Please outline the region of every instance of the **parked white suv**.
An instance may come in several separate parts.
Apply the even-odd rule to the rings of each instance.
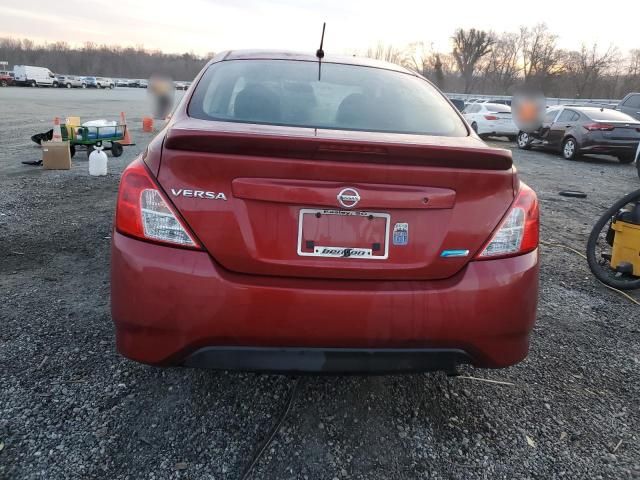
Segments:
[[[57,78],[60,88],[86,88],[87,85],[83,78],[75,76],[69,75],[58,75]]]
[[[97,88],[102,88],[106,89],[107,88],[111,89],[115,88],[115,82],[110,78],[100,77],[96,77],[96,80]]]

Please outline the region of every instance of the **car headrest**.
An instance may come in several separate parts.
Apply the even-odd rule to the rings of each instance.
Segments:
[[[350,125],[357,126],[365,124],[370,114],[370,106],[366,96],[359,93],[353,93],[343,99],[336,113],[336,122],[341,125]]]
[[[250,84],[237,94],[234,105],[234,114],[235,118],[241,120],[275,123],[281,121],[281,113],[280,100],[278,95],[267,87],[259,84]]]

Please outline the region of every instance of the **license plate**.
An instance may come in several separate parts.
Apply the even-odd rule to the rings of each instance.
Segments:
[[[298,255],[304,256],[353,259],[388,259],[390,214],[385,213],[361,211],[352,211],[325,209],[301,209],[299,215],[297,250]]]

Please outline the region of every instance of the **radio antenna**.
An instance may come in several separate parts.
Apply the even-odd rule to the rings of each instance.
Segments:
[[[319,48],[316,52],[316,56],[318,59],[318,79],[320,82],[321,78],[321,70],[322,58],[323,58],[325,54],[323,48],[324,36],[325,32],[326,22],[323,22],[322,32],[320,46]]]

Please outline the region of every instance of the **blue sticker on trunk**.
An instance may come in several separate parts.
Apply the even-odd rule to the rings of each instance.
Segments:
[[[394,245],[400,246],[408,244],[408,223],[395,223],[393,230],[393,236],[392,240]]]

